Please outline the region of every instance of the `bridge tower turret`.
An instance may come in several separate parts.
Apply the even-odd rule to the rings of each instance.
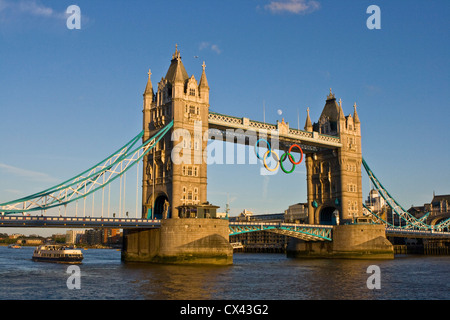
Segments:
[[[144,159],[143,186],[143,217],[156,218],[178,218],[178,212],[177,207],[184,205],[199,205],[207,201],[207,166],[203,158],[203,150],[206,150],[207,140],[203,138],[208,129],[209,99],[209,87],[206,77],[204,61],[199,84],[194,76],[189,76],[181,60],[181,55],[177,45],[166,75],[159,81],[155,95],[151,86],[150,75],[144,95],[144,141],[173,120],[173,128]]]
[[[338,221],[342,222],[351,221],[362,214],[362,193],[361,170],[362,157],[361,148],[361,124],[357,112],[355,103],[353,115],[345,116],[342,107],[342,101],[337,102],[335,97],[330,88],[330,93],[327,97],[325,105],[317,123],[311,124],[308,112],[305,130],[318,134],[338,136],[342,144],[342,148],[331,150],[322,150],[306,156],[307,180],[307,191],[309,215],[309,224],[334,224]]]

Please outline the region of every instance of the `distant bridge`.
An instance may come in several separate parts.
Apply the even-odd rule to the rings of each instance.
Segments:
[[[74,217],[34,216],[0,215],[0,227],[21,227],[58,228],[109,228],[132,229],[157,228],[161,227],[161,220],[157,219],[135,218],[117,218],[95,217]],[[260,231],[270,231],[310,241],[331,241],[333,226],[310,225],[286,223],[262,222],[229,222],[230,235],[234,235],[242,233]]]
[[[0,215],[0,227],[53,228],[108,228],[131,229],[138,229],[159,228],[161,225],[161,220],[157,219],[135,218],[117,218],[95,217],[66,217],[44,216],[32,216]],[[251,232],[266,231],[288,236],[307,241],[332,241],[333,225],[315,225],[277,222],[265,222],[253,221],[251,222],[229,222],[229,235],[234,235]],[[388,236],[409,238],[450,239],[450,232],[412,230],[386,227],[386,235]]]

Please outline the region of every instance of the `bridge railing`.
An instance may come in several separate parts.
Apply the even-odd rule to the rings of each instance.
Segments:
[[[307,142],[315,143],[323,146],[336,147],[340,147],[341,143],[339,137],[322,134],[315,132],[311,132],[298,129],[290,128],[285,132],[280,132],[278,125],[271,124],[253,120],[244,117],[242,118],[226,115],[214,112],[209,112],[209,123],[214,125],[227,127],[230,128],[235,128],[251,130],[264,130],[269,133],[277,130],[278,137],[285,139],[300,140]]]
[[[117,218],[95,217],[65,217],[43,216],[30,216],[0,215],[0,227],[53,227],[62,228],[66,227],[75,228],[140,228],[159,227],[162,221],[157,219],[133,218]]]
[[[278,222],[268,222],[258,221],[244,222],[240,221],[238,222],[229,222],[230,235],[234,235],[251,232],[264,231],[275,232],[284,235],[298,238],[306,240],[323,241],[332,241],[332,234],[333,226],[327,225],[317,225],[301,224]]]

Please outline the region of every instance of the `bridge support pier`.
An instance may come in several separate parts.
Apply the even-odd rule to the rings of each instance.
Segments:
[[[164,219],[161,223],[161,228],[157,229],[124,230],[124,237],[122,253],[122,260],[129,262],[144,262],[170,264],[202,264],[231,265],[233,262],[233,249],[229,242],[229,235],[228,221],[220,219],[207,219],[181,218],[179,219]]]
[[[333,233],[333,242],[315,241],[307,241],[291,238],[287,248],[287,256],[297,258],[333,258],[356,259],[394,259],[394,251],[393,246],[386,238],[384,225],[357,224],[351,225],[342,225],[334,226]]]

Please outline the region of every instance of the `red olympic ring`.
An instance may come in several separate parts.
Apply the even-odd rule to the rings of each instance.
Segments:
[[[288,155],[290,160],[292,164],[297,165],[298,165],[302,162],[304,154],[303,153],[302,149],[299,145],[295,144],[293,144],[289,149],[288,153],[290,154]],[[293,158],[291,156],[292,151],[293,147],[297,147],[300,150],[301,156],[300,160],[298,162],[294,162]]]

